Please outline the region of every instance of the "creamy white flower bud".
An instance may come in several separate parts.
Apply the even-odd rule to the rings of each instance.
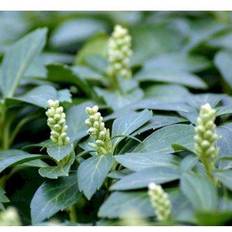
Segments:
[[[148,193],[152,206],[154,207],[156,216],[158,221],[167,221],[171,216],[171,203],[168,196],[164,191],[160,185],[156,185],[155,183],[150,183],[148,187]]]
[[[214,122],[216,117],[216,112],[208,103],[206,104],[201,106],[200,112],[199,115],[195,129],[196,135],[194,136],[195,144],[195,151],[198,157],[202,162],[205,167],[207,174],[212,177],[212,172],[215,167],[215,164],[216,158],[218,154],[218,150],[216,146],[216,144],[218,137],[216,133],[216,126]]]
[[[48,109],[46,113],[47,117],[48,115],[47,123],[51,130],[50,134],[50,138],[52,141],[60,146],[62,146],[67,145],[70,141],[69,137],[68,137],[66,132],[68,128],[66,124],[66,115],[65,115],[63,107],[59,105],[59,101],[49,100],[48,103],[49,108]]]
[[[130,58],[132,54],[131,45],[131,38],[129,34],[128,35],[128,30],[119,25],[116,25],[109,41],[108,50],[108,55],[109,65],[108,69],[109,71],[109,75],[118,76],[120,75],[124,78],[130,78],[131,74],[130,65]]]
[[[93,106],[92,108],[88,107],[86,109],[86,113],[88,114],[89,118],[86,120],[85,121],[86,125],[89,127],[88,132],[90,135],[95,141],[95,143],[89,143],[90,146],[94,148],[99,155],[103,154],[107,154],[112,153],[112,144],[110,136],[109,130],[105,128],[105,123],[104,125],[103,119],[101,115],[98,111],[98,106]]]

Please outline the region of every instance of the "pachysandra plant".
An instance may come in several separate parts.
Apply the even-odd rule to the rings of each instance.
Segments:
[[[109,129],[105,128],[105,124],[103,121],[103,117],[102,117],[100,112],[98,112],[99,110],[98,106],[94,105],[96,106],[86,108],[86,113],[88,114],[88,118],[85,122],[88,127],[89,127],[88,132],[93,140],[95,141],[88,144],[90,145],[90,146],[95,149],[95,150],[99,155],[104,154],[110,154],[113,152],[113,148]]]
[[[217,156],[219,151],[216,145],[217,139],[218,139],[218,135],[216,133],[216,126],[215,124],[216,112],[208,103],[206,104],[201,106],[199,115],[197,119],[197,123],[195,129],[195,133],[196,133],[194,137],[195,143],[195,151],[199,159],[203,164],[206,170],[207,174],[211,177],[213,177],[212,173],[215,168],[215,164]]]
[[[0,38],[0,206],[0,225],[48,225],[52,222],[66,226],[97,225],[226,225],[232,224],[232,97],[232,83],[228,75],[231,71],[232,58],[232,52],[227,49],[231,32],[232,12],[201,12],[197,14],[177,12],[165,14],[154,12],[99,12],[95,15],[76,12],[64,15],[61,11],[48,16],[42,12],[30,12],[6,13],[0,12],[0,34],[5,36]],[[195,128],[196,107],[201,106]],[[184,22],[184,29],[188,28],[188,34],[184,31],[179,22]],[[18,25],[8,30],[5,25]],[[210,21],[210,29],[214,35],[207,33]],[[204,33],[204,41],[194,38],[200,38]],[[48,28],[37,28],[39,24]],[[211,105],[205,103],[206,99]]]
[[[64,146],[68,144],[70,141],[70,139],[67,134],[67,130],[68,128],[66,124],[66,115],[65,115],[63,107],[61,106],[60,105],[58,100],[49,100],[48,103],[48,109],[46,112],[47,118],[48,116],[47,123],[51,130],[50,137],[51,140],[56,144],[60,146]]]
[[[110,39],[109,38],[108,49],[108,59],[109,63],[108,72],[109,76],[111,77],[113,82],[118,82],[117,78],[120,77],[127,79],[131,78],[130,59],[132,54],[131,43],[131,37],[128,32],[128,30],[120,25],[116,25]]]
[[[150,201],[155,210],[155,213],[157,217],[157,220],[161,222],[164,222],[169,220],[171,216],[171,211],[172,209],[170,200],[167,193],[164,191],[160,185],[156,185],[155,183],[150,183],[148,187],[148,196],[149,194]]]

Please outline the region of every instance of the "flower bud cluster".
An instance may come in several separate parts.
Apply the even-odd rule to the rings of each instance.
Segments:
[[[103,122],[103,118],[99,112],[97,111],[99,110],[98,106],[94,106],[92,107],[87,107],[86,110],[87,115],[88,113],[88,118],[85,122],[86,124],[89,128],[88,132],[90,135],[95,141],[95,143],[90,143],[91,146],[95,149],[98,154],[107,154],[112,153],[112,144],[110,136],[110,130],[105,128],[105,123]]]
[[[206,169],[207,173],[211,175],[213,170],[215,166],[215,161],[218,154],[218,149],[216,146],[216,142],[218,138],[217,134],[216,133],[216,126],[214,122],[216,117],[216,111],[208,104],[206,104],[201,106],[200,112],[199,116],[197,120],[197,124],[195,128],[195,133],[196,133],[194,137],[195,143],[195,151],[198,157],[202,162]]]
[[[70,141],[69,137],[67,135],[67,128],[68,128],[66,124],[66,115],[65,115],[63,107],[59,105],[59,101],[55,100],[49,100],[48,103],[48,109],[46,112],[47,118],[48,116],[47,123],[51,130],[50,137],[50,138],[52,141],[60,146],[62,146],[67,145]]]
[[[121,76],[124,78],[130,78],[131,76],[130,63],[130,58],[132,54],[131,45],[131,38],[129,34],[127,29],[119,25],[116,25],[113,32],[111,37],[109,40],[108,49],[109,69],[108,71],[110,76]]]
[[[6,210],[1,212],[0,215],[0,226],[19,226],[21,225],[19,217],[17,212],[15,208],[11,207],[8,207]]]
[[[153,183],[150,183],[148,187],[148,194],[150,198],[151,203],[155,210],[155,211],[158,221],[167,221],[169,218],[170,220],[171,212],[171,203],[169,199],[168,194],[164,192],[164,191],[160,185],[157,185]]]

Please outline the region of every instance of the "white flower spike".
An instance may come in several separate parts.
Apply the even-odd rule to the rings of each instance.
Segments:
[[[160,185],[156,185],[155,183],[150,183],[148,187],[148,195],[149,195],[152,206],[154,207],[158,222],[159,221],[167,221],[169,218],[170,220],[171,212],[171,203],[169,199],[168,194],[165,192],[164,191]]]
[[[195,151],[198,157],[201,161],[205,167],[206,171],[209,176],[212,176],[212,172],[215,167],[215,162],[218,155],[218,149],[216,146],[216,144],[218,137],[216,133],[216,126],[214,122],[216,117],[216,111],[208,104],[206,104],[201,106],[200,112],[195,129],[195,133],[196,133],[194,137],[195,143]]]
[[[112,153],[112,143],[111,141],[109,129],[106,129],[105,127],[105,123],[103,122],[103,118],[99,112],[97,111],[99,110],[98,106],[95,106],[91,107],[87,107],[86,109],[86,113],[87,113],[89,117],[87,118],[85,122],[86,124],[89,128],[88,132],[93,139],[95,140],[95,143],[90,143],[91,146],[95,149],[98,154],[108,154]]]
[[[108,71],[109,75],[114,77],[121,76],[126,79],[130,78],[131,76],[130,63],[130,58],[132,54],[131,45],[131,38],[129,34],[127,29],[119,25],[116,25],[109,41],[108,50],[108,54],[109,66]]]
[[[52,141],[60,146],[64,146],[68,144],[70,142],[70,138],[67,135],[67,128],[68,128],[66,124],[66,115],[65,115],[63,107],[59,105],[59,101],[55,100],[49,100],[48,103],[48,109],[46,112],[47,118],[48,116],[47,123],[51,130],[50,137],[50,138]]]

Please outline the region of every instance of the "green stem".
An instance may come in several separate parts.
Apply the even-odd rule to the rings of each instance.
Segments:
[[[68,209],[69,213],[69,217],[71,222],[74,223],[78,222],[77,221],[77,217],[76,213],[75,206],[73,206]]]
[[[28,122],[32,119],[35,118],[35,115],[28,117],[22,119],[17,125],[11,134],[10,139],[10,145],[12,144],[15,138],[19,132],[22,127]]]

